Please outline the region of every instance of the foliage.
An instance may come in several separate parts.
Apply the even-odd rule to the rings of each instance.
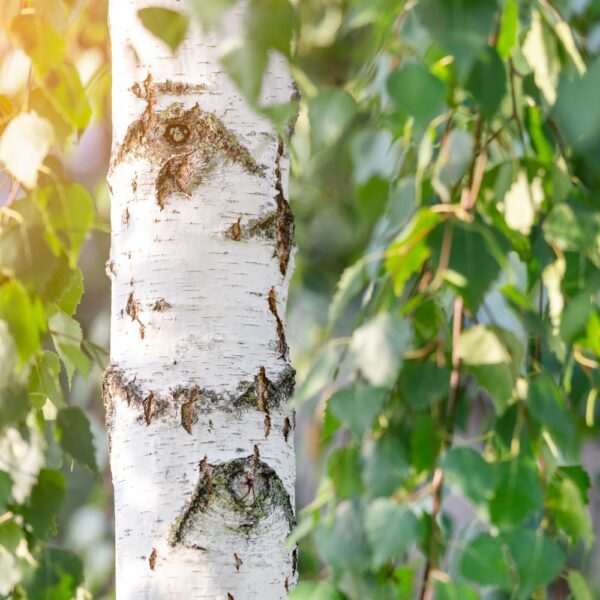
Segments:
[[[2,165],[0,220],[0,596],[14,598],[44,598],[67,599],[83,596],[83,568],[80,559],[69,551],[47,543],[56,531],[55,520],[66,498],[66,471],[74,459],[96,472],[96,463],[89,422],[80,408],[67,405],[64,388],[70,386],[74,373],[88,374],[92,362],[80,326],[74,316],[83,291],[83,278],[77,262],[83,245],[95,221],[94,201],[86,189],[70,179],[65,164],[82,131],[90,124],[93,106],[100,117],[108,88],[107,69],[101,64],[94,78],[83,81],[76,64],[87,50],[98,43],[89,10],[82,4],[58,0],[3,1],[0,16],[3,61],[20,65],[19,69],[0,73],[0,158]]]
[[[298,276],[319,281],[317,259],[331,260],[335,247],[324,257],[310,257],[309,233],[328,235],[327,227],[343,228],[345,221],[328,218],[332,211],[359,215],[361,224],[353,233],[356,262],[346,265],[334,297],[321,354],[299,388],[296,402],[317,396],[322,425],[323,478],[316,500],[303,511],[294,541],[311,534],[329,573],[327,582],[300,584],[293,598],[516,598],[545,597],[543,590],[565,579],[575,597],[591,597],[585,579],[575,567],[594,540],[587,506],[589,478],[580,462],[583,443],[598,433],[600,235],[598,162],[600,139],[595,95],[600,79],[597,47],[584,38],[598,17],[597,3],[581,3],[577,13],[567,1],[463,0],[330,0],[250,0],[239,42],[223,58],[224,67],[257,110],[272,117],[282,132],[291,107],[266,106],[261,95],[262,77],[272,51],[285,55],[301,94],[296,136],[292,142],[296,192],[315,197],[314,226],[298,240],[308,248]],[[215,26],[233,3],[229,0],[195,1],[192,5],[205,27]],[[473,515],[466,522],[454,519],[448,508],[458,505]]]

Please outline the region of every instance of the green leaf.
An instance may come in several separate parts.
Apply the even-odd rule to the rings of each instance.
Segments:
[[[457,223],[453,226],[451,249],[448,267],[450,271],[459,274],[458,281],[446,279],[464,299],[466,306],[472,310],[477,310],[491,286],[496,280],[500,273],[501,250],[492,231],[481,227],[476,224]],[[440,227],[432,238],[433,261],[436,265],[440,264],[441,252],[443,244],[443,231]]]
[[[52,106],[64,121],[77,130],[82,130],[86,128],[93,114],[77,69],[71,64],[62,64],[50,71],[42,84],[42,91]]]
[[[49,121],[39,116],[34,112],[27,113],[23,112],[9,122],[0,139],[0,159],[11,174],[27,188],[34,188],[37,184],[38,172],[54,141],[54,133],[52,125]]]
[[[387,89],[393,101],[397,107],[414,118],[417,125],[423,128],[444,110],[445,105],[444,101],[446,93],[445,85],[436,77],[429,72],[423,65],[407,61],[401,68],[393,72],[388,78]]]
[[[451,581],[447,582],[436,580],[435,583],[435,600],[479,600],[479,596],[472,588],[465,584]]]
[[[575,434],[573,421],[561,391],[550,376],[544,374],[535,377],[529,381],[527,404],[531,413],[541,426],[547,430],[554,441],[566,455],[570,449]]]
[[[410,435],[411,465],[417,474],[419,473],[433,469],[441,446],[441,432],[435,419],[429,414],[421,414],[416,418]]]
[[[72,407],[59,410],[57,418],[57,427],[59,431],[60,443],[64,451],[68,453],[81,463],[89,467],[92,472],[97,472],[94,443],[88,419],[81,409]]]
[[[80,559],[72,552],[53,547],[49,547],[44,549],[38,561],[38,567],[32,580],[27,583],[26,588],[28,600],[66,600],[76,597],[77,588],[83,583],[83,565]]]
[[[301,582],[289,593],[288,598],[291,600],[346,600],[346,596],[340,592],[331,584],[327,582],[311,583],[313,582]]]
[[[421,269],[431,253],[426,237],[435,229],[440,221],[440,216],[429,209],[424,208],[419,210],[390,246],[386,253],[385,268],[392,278],[396,294],[401,296],[405,284],[412,275]]]
[[[359,384],[338,391],[329,399],[328,404],[333,414],[340,422],[349,427],[355,436],[360,437],[371,424],[381,411],[389,395],[389,391],[384,388],[378,388]]]
[[[335,510],[333,523],[329,525],[322,521],[316,531],[316,540],[319,553],[328,564],[335,570],[351,570],[357,573],[365,571],[370,563],[370,552],[363,525],[363,518],[357,503],[346,500],[340,503]]]
[[[274,49],[286,56],[290,56],[291,41],[295,23],[295,15],[293,7],[288,0],[250,0],[246,10],[245,17],[246,39],[260,44],[266,49]]]
[[[35,14],[20,14],[12,20],[10,27],[10,34],[15,44],[26,52],[31,58],[37,74],[42,77],[63,60],[65,49],[65,42],[62,36],[44,20]]]
[[[367,128],[362,128],[351,139],[351,149],[353,161],[353,179],[358,184],[365,184],[375,177],[382,179],[391,179],[397,169],[399,153],[398,147],[389,131],[384,129],[380,130]]]
[[[407,449],[400,436],[389,433],[374,441],[365,451],[365,458],[362,473],[364,482],[371,497],[388,496],[398,490],[408,479],[410,467]]]
[[[575,483],[561,472],[557,471],[547,490],[546,497],[546,506],[560,530],[566,533],[572,544],[583,541],[588,549],[592,546],[595,537],[594,530],[590,513],[586,506],[587,500]]]
[[[255,105],[259,98],[261,91],[264,72],[266,68],[268,55],[265,49],[252,42],[240,43],[230,48],[221,58],[222,63],[226,69],[228,74],[250,104]]]
[[[55,347],[65,367],[69,384],[76,369],[84,376],[88,375],[90,368],[90,362],[88,357],[84,353],[81,348],[81,342],[83,338],[81,327],[78,322],[62,312],[58,312],[49,319],[48,323]]]
[[[489,505],[491,519],[497,526],[504,527],[519,525],[528,516],[542,509],[542,491],[540,481],[535,468],[520,460],[499,464],[499,477],[494,496]]]
[[[387,561],[398,558],[409,549],[419,536],[419,522],[413,513],[407,508],[387,498],[379,498],[370,503],[366,509],[365,520],[365,529],[373,553],[372,562],[374,567],[378,567]]]
[[[235,6],[236,0],[194,0],[191,3],[191,9],[193,12],[199,19],[205,29],[207,30],[217,25],[227,10]]]
[[[318,95],[310,100],[309,111],[311,141],[313,152],[317,152],[329,146],[333,146],[340,138],[356,114],[357,106],[352,96],[344,90],[337,88],[321,90]]]
[[[41,335],[44,330],[44,323],[43,310],[37,303],[33,303],[23,285],[15,279],[6,283],[0,287],[0,318],[6,321],[16,346],[19,359],[21,365],[39,348]]]
[[[60,368],[59,357],[54,352],[48,351],[43,351],[37,355],[32,363],[29,384],[29,394],[35,407],[40,408],[44,405],[47,397],[51,400],[55,406],[60,407],[64,402],[61,388],[59,380]]]
[[[596,266],[600,268],[600,213],[580,203],[570,202],[569,204],[563,203],[559,204],[553,208],[544,223],[544,235],[547,242],[555,245],[563,251],[578,251],[588,256]]]
[[[359,449],[353,446],[335,449],[327,461],[327,469],[328,475],[333,483],[338,498],[348,498],[354,495],[359,494],[362,490],[362,483],[360,475],[360,456]]]
[[[496,49],[501,58],[507,60],[510,56],[517,42],[519,25],[519,18],[517,0],[506,0],[502,14],[498,35],[496,42]]]
[[[553,109],[552,114],[557,123],[562,134],[569,143],[581,151],[596,144],[600,138],[600,114],[593,96],[600,85],[600,60],[596,59],[583,76],[570,79],[566,77],[562,77],[558,91],[558,99]]]
[[[571,569],[567,575],[568,584],[573,596],[573,600],[594,600],[592,591],[582,574],[578,571]]]
[[[11,591],[16,584],[20,582],[24,574],[28,571],[29,565],[26,560],[29,556],[27,551],[23,552],[23,547],[27,547],[23,532],[21,528],[18,524],[11,520],[0,523],[0,594],[4,597],[11,597]],[[17,556],[18,551],[22,556]]]
[[[12,479],[9,474],[4,471],[0,470],[0,512],[4,513],[6,511],[7,503],[10,502],[13,483]]]
[[[477,57],[464,88],[471,93],[481,108],[483,114],[486,119],[491,120],[497,112],[507,91],[507,81],[505,68],[496,51],[491,48],[487,48]]]
[[[399,381],[400,388],[405,399],[410,406],[417,410],[426,410],[448,395],[450,375],[449,369],[439,366],[432,360],[419,361],[415,360],[404,361]]]
[[[139,10],[137,14],[143,25],[154,35],[165,42],[174,53],[183,41],[187,32],[189,25],[189,18],[185,15],[179,12],[164,8],[158,7],[152,7]]]
[[[32,490],[28,504],[23,511],[23,515],[31,526],[35,537],[39,539],[43,539],[47,538],[56,516],[64,500],[66,493],[66,485],[64,477],[59,471],[48,469],[42,469],[38,475],[38,479]]]
[[[469,542],[461,558],[460,569],[461,575],[470,581],[483,586],[493,586],[502,588],[510,591],[512,584],[509,569],[504,551],[499,539],[488,534],[482,534]]]
[[[73,184],[42,188],[36,195],[36,199],[49,229],[48,240],[50,244],[57,243],[64,249],[69,259],[71,269],[75,269],[79,253],[93,223],[94,215],[94,203],[88,192],[80,184]]]
[[[368,276],[366,266],[366,261],[361,259],[344,270],[337,285],[336,291],[329,307],[329,319],[331,323],[336,322],[341,316],[343,312],[353,298],[363,290],[368,281]]]
[[[354,331],[350,348],[357,365],[370,383],[374,386],[381,387],[391,387],[397,379],[402,362],[402,353],[409,349],[412,338],[412,332],[409,322],[387,313],[381,313]]]
[[[458,345],[458,355],[462,362],[468,365],[475,365],[510,364],[512,359],[509,353],[509,349],[504,341],[495,329],[481,325],[475,325],[462,333]]]
[[[444,474],[445,481],[449,488],[467,498],[477,506],[484,506],[490,501],[494,494],[496,482],[496,475],[493,465],[484,460],[478,452],[470,448],[464,447],[457,447],[450,450],[444,457],[441,464]]]
[[[489,36],[496,24],[495,19],[497,5],[494,0],[423,0],[414,8],[419,19],[427,29],[433,41],[454,56],[456,66],[460,79],[468,73],[474,59],[487,44]]]
[[[535,83],[542,93],[549,105],[553,105],[557,97],[557,91],[560,69],[560,62],[558,54],[558,48],[556,40],[545,23],[539,11],[535,10],[532,13],[532,22],[522,47],[522,52],[533,71]]]
[[[553,581],[563,568],[565,561],[564,553],[559,546],[544,535],[538,535],[534,531],[523,529],[518,529],[505,535],[515,567],[519,583],[516,592],[516,597],[520,600],[528,600],[532,593]]]

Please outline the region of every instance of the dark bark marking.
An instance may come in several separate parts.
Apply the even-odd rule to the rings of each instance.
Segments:
[[[264,420],[265,438],[268,438],[271,428],[271,419],[270,415],[266,414]]]
[[[289,593],[289,582],[287,576],[284,582],[284,587],[287,593]]]
[[[269,292],[268,299],[269,308],[276,320],[277,338],[278,336],[280,358],[285,359],[287,355],[288,347],[286,342],[283,322],[279,316],[277,308],[277,302],[275,289],[273,286]]]
[[[189,398],[186,402],[182,404],[181,409],[181,424],[188,434],[192,434],[192,424],[195,419],[195,414],[194,405],[200,389],[196,386],[191,390]]]
[[[279,262],[280,272],[282,276],[286,275],[293,243],[294,225],[294,218],[288,202],[284,194],[281,169],[281,159],[284,154],[285,148],[283,139],[280,136],[277,151],[275,167],[275,184],[276,194],[275,199],[277,206],[276,220],[277,222],[277,239],[276,252]]]
[[[153,548],[148,560],[150,568],[150,569],[154,571],[155,569],[157,557],[157,549]]]
[[[150,394],[145,398],[144,403],[143,409],[144,413],[144,418],[146,425],[150,425],[152,421],[152,410],[154,397],[154,393],[150,391]]]
[[[240,216],[236,222],[231,226],[231,236],[234,241],[240,241],[242,238],[242,232],[241,225],[242,215],[240,215]]]
[[[164,298],[159,298],[155,303],[152,310],[158,312],[164,312],[168,309],[172,307],[171,306]]]
[[[139,304],[135,298],[132,290],[129,295],[127,303],[125,309],[126,314],[130,317],[132,321],[136,321],[139,326],[139,331],[141,339],[144,339],[145,333],[145,327],[139,318],[139,312],[140,308]]]
[[[238,553],[235,553],[233,554],[235,563],[236,571],[238,571],[239,573],[240,567],[243,563],[242,559],[236,554]]]
[[[284,438],[287,443],[288,439],[288,438],[292,428],[290,419],[286,416],[284,420],[283,428],[283,432]]]
[[[292,576],[296,575],[297,569],[298,555],[298,551],[297,547],[293,549],[292,556]]]
[[[157,177],[155,186],[156,194],[156,199],[161,211],[164,209],[166,198],[172,194],[178,192],[189,198],[192,192],[192,181],[194,173],[194,167],[191,157],[192,151],[188,153],[168,159],[164,164]]]

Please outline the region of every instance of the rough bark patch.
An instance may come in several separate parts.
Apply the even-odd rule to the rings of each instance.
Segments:
[[[135,377],[129,377],[114,365],[109,365],[104,374],[103,387],[103,396],[105,405],[107,425],[110,427],[114,410],[113,403],[116,396],[125,400],[128,406],[138,407],[140,411],[139,421],[147,424],[175,410],[181,414],[181,422],[185,429],[196,421],[199,413],[209,413],[213,410],[233,411],[250,410],[260,410],[268,416],[274,408],[285,406],[293,392],[295,383],[295,370],[289,366],[284,369],[274,381],[269,379],[264,368],[260,369],[254,380],[241,382],[238,386],[237,392],[232,394],[221,394],[196,386],[178,386],[172,389],[166,394],[160,394],[155,391],[142,389]]]
[[[168,82],[154,83],[149,73],[143,84],[137,84],[131,89],[135,94],[146,101],[147,105],[141,116],[130,125],[111,165],[111,169],[130,157],[143,159],[160,168],[156,183],[156,199],[162,211],[167,197],[174,193],[180,193],[188,197],[218,164],[226,160],[239,164],[248,172],[263,177],[265,168],[257,163],[249,150],[239,142],[237,137],[215,114],[203,111],[198,104],[187,110],[179,103],[173,103],[163,111],[156,111],[157,94],[183,94],[191,91],[187,84]]]
[[[190,548],[190,536],[198,534],[198,517],[203,513],[213,512],[220,515],[223,511],[229,514],[230,529],[248,534],[267,516],[277,510],[281,510],[291,530],[295,524],[295,517],[288,493],[276,472],[254,454],[248,457],[236,459],[229,462],[217,464],[208,464],[205,458],[201,463],[199,481],[192,496],[177,519],[170,527],[168,542],[173,546],[180,545]]]
[[[249,220],[247,223],[242,223],[243,216],[240,216],[237,221],[233,223],[225,233],[225,237],[238,241],[254,239],[272,240],[276,240],[278,235],[277,219],[278,213],[272,210],[261,217]]]

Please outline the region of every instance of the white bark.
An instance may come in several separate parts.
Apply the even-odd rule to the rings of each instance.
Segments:
[[[218,62],[218,45],[241,29],[242,5],[225,18],[225,31],[205,35],[195,26],[175,54],[143,28],[137,17],[138,9],[156,5],[182,10],[177,0],[110,0],[110,22],[113,56],[113,158],[109,180],[112,196],[111,257],[107,267],[112,283],[111,362],[104,381],[115,497],[117,594],[119,600],[150,598],[236,600],[284,598],[296,579],[296,553],[283,545],[293,520],[294,490],[293,417],[285,407],[294,376],[287,361],[282,322],[293,258],[288,258],[292,228],[285,198],[289,161],[281,143],[267,121],[250,110]],[[291,83],[283,60],[273,59],[265,79],[263,102],[287,102],[291,94]]]

